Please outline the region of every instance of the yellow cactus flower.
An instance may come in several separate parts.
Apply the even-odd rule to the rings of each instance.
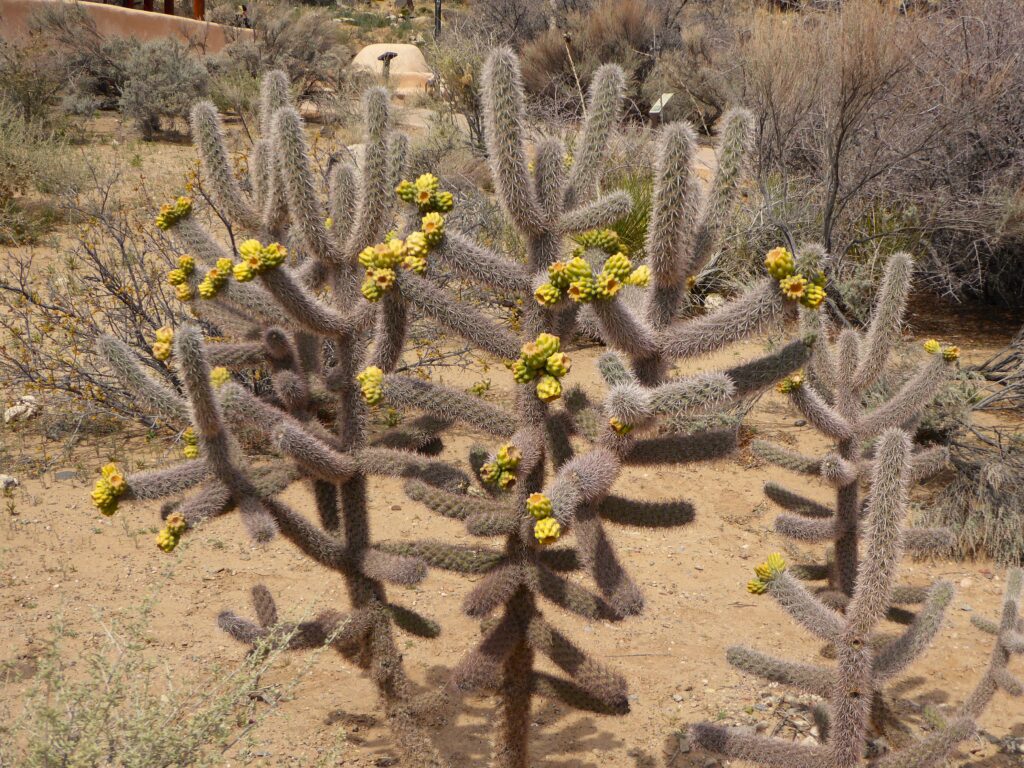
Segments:
[[[429,192],[435,192],[439,187],[439,179],[434,175],[430,173],[425,173],[418,177],[415,182],[415,188],[418,190],[425,190]]]
[[[429,246],[433,247],[440,243],[443,238],[445,229],[445,221],[442,215],[436,212],[432,212],[425,215],[421,221],[421,230],[424,235]]]
[[[929,354],[936,354],[940,352],[942,348],[940,342],[935,339],[930,339],[925,341],[923,345],[924,350]]]
[[[423,274],[427,271],[428,264],[426,259],[422,257],[409,255],[404,258],[402,265],[406,270],[419,274]]]
[[[187,284],[181,284],[176,287],[176,298],[180,301],[188,301],[192,299],[193,295],[191,287]]]
[[[613,276],[619,281],[625,281],[632,271],[632,265],[628,257],[621,252],[616,252],[607,259],[603,266],[602,271]]]
[[[787,565],[783,557],[780,553],[772,553],[767,557],[765,561],[759,564],[755,568],[755,574],[761,580],[767,582],[779,575],[786,569]]]
[[[169,553],[175,549],[179,541],[179,537],[174,535],[169,529],[165,528],[159,532],[155,538],[157,546],[164,552]]]
[[[333,227],[334,222],[332,217],[327,217],[325,220],[324,224],[326,229],[331,230]]]
[[[502,470],[496,462],[487,462],[481,465],[479,472],[481,478],[484,482],[489,484],[497,481],[502,473]]]
[[[177,268],[169,271],[167,275],[167,280],[170,285],[175,286],[179,286],[186,283],[188,278],[184,270]]]
[[[759,580],[755,579],[747,582],[747,590],[752,594],[763,594],[767,589],[767,584]]]
[[[427,256],[429,249],[425,235],[419,231],[414,231],[405,239],[404,244],[405,252],[406,256],[411,256],[423,258]]]
[[[179,513],[173,513],[167,517],[165,522],[167,530],[173,534],[171,535],[179,536],[185,532],[187,525],[185,517]]]
[[[812,283],[807,286],[804,295],[800,300],[801,304],[812,310],[818,308],[825,299],[827,294],[821,286]]]
[[[513,486],[517,480],[515,473],[508,471],[501,471],[497,480],[497,487],[502,490],[507,490]]]
[[[544,283],[535,290],[534,295],[537,302],[543,306],[552,306],[558,303],[561,298],[561,293],[557,287],[551,283]]]
[[[183,448],[183,455],[188,459],[194,459],[198,458],[199,454],[199,450],[198,446],[194,445],[185,445]]]
[[[166,361],[171,357],[172,349],[170,344],[162,342],[157,342],[152,345],[152,353],[155,359],[162,361]]]
[[[215,387],[219,387],[231,380],[231,375],[229,369],[223,366],[217,366],[211,370],[210,378]]]
[[[184,272],[186,276],[190,276],[194,272],[195,266],[195,259],[190,255],[185,255],[178,257],[178,268]]]
[[[561,291],[567,289],[571,281],[566,263],[559,261],[555,261],[547,267],[550,283],[557,289]]]
[[[786,277],[779,281],[779,285],[785,297],[791,300],[800,300],[804,295],[808,284],[806,279],[801,275],[797,274]]]
[[[247,239],[238,246],[238,250],[241,257],[247,261],[254,258],[258,260],[263,249],[263,247],[259,240],[255,239]]]
[[[496,455],[496,462],[499,467],[504,470],[513,470],[517,468],[521,460],[522,455],[518,448],[512,443],[506,443],[500,447]]]
[[[651,276],[650,268],[646,265],[641,265],[632,271],[628,277],[624,281],[625,284],[640,287],[645,287],[649,284]]]
[[[571,359],[564,352],[555,352],[549,356],[545,362],[545,369],[548,374],[557,378],[562,378],[570,372],[571,368]]]
[[[948,362],[953,362],[959,359],[960,355],[959,347],[955,346],[947,346],[942,349],[942,358]]]
[[[621,281],[613,275],[603,272],[595,279],[594,296],[599,299],[604,300],[612,299],[618,293],[622,286]]]
[[[249,261],[242,261],[234,266],[232,271],[234,277],[237,281],[242,283],[250,281],[257,275]]]
[[[551,517],[547,517],[536,522],[534,526],[534,535],[540,545],[548,545],[554,543],[560,538],[561,532],[561,526],[555,518]]]

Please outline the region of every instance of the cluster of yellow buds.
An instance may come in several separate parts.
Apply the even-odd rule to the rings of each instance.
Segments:
[[[445,213],[451,211],[454,205],[454,199],[451,192],[439,190],[439,179],[432,174],[427,173],[418,177],[414,183],[403,179],[396,188],[396,192],[399,198],[405,202],[417,205],[420,213],[424,214],[432,212]]]
[[[241,243],[238,250],[243,260],[237,264],[233,265],[232,270],[235,279],[240,282],[247,282],[263,272],[280,266],[287,257],[288,253],[286,248],[275,242],[264,247],[257,239],[249,239]]]
[[[521,356],[516,360],[508,364],[513,373],[514,380],[518,383],[525,384],[537,379],[536,394],[543,402],[552,402],[560,397],[562,390],[560,379],[569,373],[571,366],[571,360],[566,354],[560,351],[560,338],[549,333],[541,333],[535,341],[524,344],[521,349]]]
[[[91,498],[94,505],[103,514],[107,516],[113,515],[117,508],[117,499],[122,495],[126,488],[125,479],[113,462],[101,467],[101,476],[97,481],[91,494]]]
[[[155,331],[155,341],[152,346],[151,350],[154,358],[161,361],[165,361],[171,358],[173,337],[173,329],[168,326],[163,326]]]
[[[233,264],[231,260],[227,258],[217,260],[215,267],[208,271],[206,275],[199,284],[198,289],[199,295],[204,299],[209,299],[214,297],[227,282],[232,274]]]
[[[184,456],[188,459],[193,459],[198,458],[199,454],[198,442],[198,438],[193,428],[190,426],[183,431],[182,436],[182,441],[184,445],[183,452]]]
[[[769,584],[781,575],[786,569],[787,565],[782,555],[778,553],[774,553],[769,555],[765,561],[755,567],[755,574],[756,578],[748,582],[747,587],[748,591],[753,594],[763,594],[767,589]]]
[[[179,221],[191,215],[192,209],[192,200],[188,197],[178,197],[174,204],[166,204],[161,207],[160,211],[155,220],[156,226],[162,230],[167,230]]]
[[[943,345],[938,341],[934,339],[929,339],[923,344],[925,351],[929,354],[941,354],[944,360],[948,362],[954,362],[959,359],[960,353],[959,347],[951,345]]]
[[[397,276],[395,270],[399,266],[421,275],[427,268],[426,258],[430,251],[440,243],[444,235],[444,218],[436,211],[425,214],[421,221],[421,229],[411,233],[403,240],[390,236],[382,243],[365,248],[359,255],[359,262],[366,270],[366,276],[361,288],[362,295],[369,301],[378,301],[394,284]]]
[[[369,405],[377,405],[383,398],[383,383],[384,373],[379,367],[373,366],[369,366],[357,375],[356,379],[360,383],[362,395]]]
[[[175,549],[187,527],[185,517],[179,513],[174,513],[169,515],[165,522],[165,527],[157,534],[156,539],[157,546],[163,551],[169,553]]]
[[[484,463],[480,469],[480,476],[484,483],[497,486],[500,490],[507,490],[513,486],[517,477],[516,472],[522,457],[520,451],[511,443],[506,443],[499,448],[494,461]]]
[[[472,384],[468,389],[470,393],[478,396],[482,396],[490,390],[491,384],[490,379],[482,379]]]
[[[181,255],[178,260],[178,267],[169,271],[167,277],[168,283],[175,287],[177,298],[182,301],[189,301],[192,297],[192,291],[188,281],[189,277],[194,273],[195,267],[195,261],[193,257],[189,255]]]
[[[817,309],[827,296],[824,288],[826,281],[825,274],[816,268],[808,268],[798,272],[794,255],[785,247],[777,247],[767,253],[764,263],[770,276],[778,281],[780,289],[786,298],[793,301],[799,301],[802,305],[811,309]],[[802,272],[806,272],[811,277],[806,277]]]
[[[786,377],[779,382],[776,386],[777,391],[783,394],[787,394],[795,391],[801,388],[804,382],[804,375],[798,372]]]
[[[231,374],[228,368],[221,366],[217,366],[210,370],[210,380],[213,385],[218,388],[222,386],[231,380]]]
[[[528,497],[526,504],[527,510],[535,520],[534,529],[535,538],[542,545],[550,544],[558,540],[561,534],[561,526],[553,516],[553,506],[551,500],[542,493],[533,493]]]
[[[587,231],[576,238],[579,244],[568,262],[556,261],[548,267],[549,281],[538,287],[534,295],[538,303],[545,306],[553,306],[566,295],[572,300],[579,303],[588,303],[594,300],[608,300],[615,296],[623,285],[647,286],[650,278],[650,271],[646,264],[635,269],[627,255],[627,249],[620,241],[617,233],[610,229]],[[597,276],[583,256],[587,249],[598,249],[610,254]]]

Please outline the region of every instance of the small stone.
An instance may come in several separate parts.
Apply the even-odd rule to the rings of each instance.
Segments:
[[[402,510],[402,506],[397,504],[391,506],[391,511],[400,511]]]
[[[971,587],[973,583],[970,578],[964,578],[959,582],[959,586],[966,589]]]
[[[807,424],[806,420],[801,419],[797,419],[799,420],[794,421],[794,426],[799,427],[803,427]]]
[[[672,695],[672,699],[676,702],[678,703],[684,701],[684,697],[680,694],[677,693]]]
[[[809,735],[802,739],[801,744],[808,746],[813,746],[817,745],[817,741],[814,736]]]
[[[65,480],[72,480],[78,478],[78,472],[75,470],[57,470],[54,476],[56,480],[62,481]]]
[[[971,606],[966,604],[961,606],[961,610],[966,612],[970,612],[973,610]]]
[[[21,485],[18,479],[10,475],[4,474],[0,474],[0,490],[5,491],[11,490]]]

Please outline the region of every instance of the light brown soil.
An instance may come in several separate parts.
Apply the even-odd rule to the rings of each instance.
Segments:
[[[672,732],[705,719],[743,725],[766,721],[769,731],[793,738],[792,708],[780,698],[784,691],[735,672],[724,660],[727,646],[740,642],[796,660],[815,657],[819,646],[768,600],[752,596],[743,588],[756,561],[787,545],[770,531],[774,513],[761,494],[762,483],[784,472],[756,464],[745,449],[732,458],[693,466],[629,468],[616,485],[616,493],[643,499],[687,498],[696,508],[696,521],[682,528],[651,531],[611,525],[614,544],[647,598],[645,614],[621,623],[587,622],[548,607],[548,616],[596,658],[621,671],[630,682],[632,713],[620,719],[568,712],[565,707],[540,702],[533,713],[533,765],[554,767],[704,765],[707,757],[679,751]],[[235,515],[216,520],[189,535],[171,556],[152,545],[158,519],[157,504],[128,506],[109,519],[98,516],[87,498],[98,466],[110,458],[135,466],[174,459],[138,439],[119,449],[96,448],[78,453],[87,470],[73,480],[25,479],[13,496],[14,511],[0,510],[0,662],[18,673],[0,677],[0,711],[14,710],[33,679],[34,663],[57,616],[79,633],[68,645],[70,652],[100,647],[105,633],[95,614],[131,609],[155,594],[154,618],[149,631],[152,653],[171,660],[182,683],[204,683],[212,668],[233,664],[245,651],[215,628],[216,614],[227,607],[249,616],[248,589],[257,582],[268,585],[277,598],[283,619],[302,619],[323,608],[346,609],[342,579],[310,562],[282,539],[259,549],[248,542]],[[255,746],[246,754],[230,753],[224,765],[308,766],[345,740],[337,766],[390,765],[394,756],[390,735],[381,724],[372,685],[341,658],[324,653],[291,696],[254,731]],[[950,713],[974,685],[990,651],[990,638],[970,627],[971,615],[996,616],[1004,583],[1003,570],[988,563],[906,563],[903,580],[921,585],[941,576],[957,585],[957,595],[937,644],[894,686],[900,710],[916,722],[927,703]],[[390,590],[392,598],[437,620],[444,630],[436,641],[399,636],[407,669],[418,686],[435,686],[479,633],[478,623],[461,615],[460,604],[476,579],[434,570],[418,588]],[[397,480],[374,479],[370,490],[372,521],[377,539],[443,538],[458,543],[476,543],[456,524],[405,498]],[[436,736],[439,747],[459,767],[487,766],[493,701],[471,697],[455,724]],[[789,443],[809,451],[823,445],[811,428],[794,426],[797,415],[773,392],[752,411],[745,434]],[[1000,694],[980,723],[995,738],[1024,735],[1024,704]],[[957,764],[995,766],[1019,764],[982,738],[963,745]],[[599,349],[576,350],[571,380],[598,394],[602,391],[594,368]],[[762,339],[699,362],[704,366],[724,366],[764,350]],[[482,438],[456,430],[446,438],[445,456],[464,464],[469,444]],[[278,664],[266,683],[288,681],[305,663],[301,654]],[[793,476],[781,479],[826,502],[830,493]],[[286,496],[298,509],[310,511],[309,495],[296,486]],[[32,432],[30,425],[3,433],[12,445]],[[168,147],[178,163],[192,159],[188,148]],[[972,340],[948,330],[944,337],[968,349]],[[502,398],[500,369],[489,374],[498,388],[487,397]],[[470,373],[454,383],[464,386],[481,375]],[[975,347],[967,357],[983,358],[987,350]]]

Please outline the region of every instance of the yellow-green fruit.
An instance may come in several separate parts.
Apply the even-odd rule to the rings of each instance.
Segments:
[[[379,387],[383,382],[384,376],[384,372],[378,366],[368,366],[356,376],[356,380],[361,384],[371,384]]]
[[[609,257],[604,264],[602,271],[613,276],[621,282],[626,280],[632,270],[632,265],[629,259],[625,254],[618,252]]]
[[[155,331],[155,338],[157,342],[169,344],[173,341],[173,329],[169,326],[163,326]]]
[[[191,287],[187,284],[182,284],[177,286],[176,291],[176,297],[181,301],[187,301],[191,300],[193,296]]]
[[[395,190],[398,197],[403,201],[409,203],[414,202],[416,190],[415,184],[407,180],[402,180],[397,186]]]
[[[793,274],[795,265],[795,261],[793,255],[785,247],[778,247],[769,251],[765,259],[764,263],[767,268],[770,275],[777,280],[781,280]]]
[[[512,371],[514,380],[518,383],[523,384],[530,382],[538,375],[538,371],[536,367],[529,366],[524,360],[520,359],[515,361],[512,365]]]
[[[930,339],[925,341],[923,346],[925,350],[928,354],[938,354],[941,350],[941,345],[936,339]]]
[[[377,285],[373,278],[368,275],[363,282],[361,286],[361,293],[368,301],[375,302],[379,300],[383,295],[384,291],[381,287]]]
[[[564,352],[556,352],[549,356],[545,363],[545,369],[547,373],[557,378],[560,378],[568,374],[571,368],[571,360]]]
[[[442,192],[435,192],[432,201],[432,206],[437,212],[446,213],[451,211],[454,206],[454,199],[451,192],[444,191]]]
[[[947,346],[942,349],[942,357],[948,362],[953,362],[959,359],[960,353],[959,347],[955,346]]]
[[[534,294],[536,301],[543,306],[553,306],[560,300],[561,296],[559,289],[550,283],[545,283],[538,287]]]
[[[573,257],[566,265],[565,271],[567,279],[570,283],[592,277],[592,270],[588,262],[584,259],[580,257]]]
[[[173,286],[178,286],[186,283],[188,277],[185,272],[185,271],[179,268],[180,269],[173,269],[168,272],[167,279],[169,284]]]
[[[800,303],[810,309],[817,309],[825,299],[826,293],[823,288],[816,284],[812,283],[806,287],[803,297],[800,299]]]
[[[91,494],[91,498],[94,505],[103,514],[108,516],[113,514],[116,510],[116,497],[109,483],[106,479],[101,477],[97,481]]]
[[[594,297],[596,287],[592,278],[588,277],[583,279],[577,280],[572,282],[569,287],[567,293],[571,300],[578,303],[589,303]]]
[[[497,480],[497,487],[502,490],[507,490],[515,484],[516,480],[516,476],[514,472],[506,471],[501,471]]]
[[[479,471],[481,479],[486,483],[493,483],[497,481],[502,471],[496,462],[487,462],[482,465]]]
[[[376,266],[376,252],[375,247],[371,246],[363,249],[358,256],[358,261],[361,266],[368,269]]]
[[[186,519],[181,513],[174,513],[169,515],[165,522],[167,530],[173,535],[178,536],[182,535],[185,531],[187,527]]]
[[[541,351],[545,359],[554,353],[560,351],[560,338],[550,333],[542,333],[537,336],[535,342]]]
[[[550,282],[556,289],[563,291],[567,289],[571,281],[571,278],[569,273],[567,264],[561,261],[557,261],[549,265],[547,269]]]
[[[165,528],[158,533],[155,540],[158,547],[163,551],[169,553],[175,549],[179,541],[179,537],[175,535],[169,530]]]
[[[747,582],[747,590],[752,594],[763,594],[767,589],[767,584],[759,580],[755,579]]]
[[[794,300],[800,300],[805,294],[808,284],[805,278],[802,275],[796,274],[783,278],[778,282],[783,294],[787,299]]]
[[[785,378],[777,384],[776,388],[779,393],[787,394],[800,389],[804,381],[804,376],[800,373],[795,373]]]
[[[168,360],[170,358],[172,349],[170,344],[162,342],[157,342],[152,345],[152,354],[157,360],[164,361]]]
[[[410,256],[423,258],[427,256],[429,250],[425,235],[419,231],[411,232],[404,242],[404,246],[406,257]]]
[[[193,428],[190,426],[183,431],[182,436],[183,442],[187,445],[198,445],[198,438]]]
[[[190,198],[186,197],[179,197],[174,204],[167,204],[162,207],[156,219],[156,226],[165,231],[179,221],[189,216],[192,211],[192,202]]]
[[[244,260],[258,259],[263,249],[263,247],[259,240],[250,238],[239,244],[238,249],[239,253]]]
[[[325,220],[324,224],[325,228],[329,230],[333,228],[333,218],[329,216]]]
[[[574,239],[585,249],[594,248],[602,250],[609,254],[614,253],[619,249],[619,236],[614,230],[606,229],[600,230],[591,230],[583,233]]]
[[[562,393],[562,387],[558,379],[550,375],[546,375],[541,377],[536,386],[536,395],[544,402],[552,402],[560,397]]]
[[[396,274],[391,268],[381,268],[379,269],[371,270],[366,274],[383,290],[387,290],[394,285],[396,278]]]
[[[423,274],[426,272],[428,264],[425,258],[414,256],[406,256],[401,265],[407,270],[419,274]]]
[[[210,377],[214,386],[219,387],[231,380],[231,375],[229,370],[223,366],[217,366],[212,369]]]
[[[188,459],[193,459],[198,458],[199,454],[199,450],[198,446],[194,445],[185,445],[183,449],[183,455]]]
[[[609,420],[610,427],[619,435],[627,435],[632,431],[633,427],[620,421],[620,420],[615,417],[611,417]]]
[[[552,503],[548,497],[542,493],[532,493],[528,498],[526,502],[527,511],[535,518],[539,520],[551,516],[553,512],[553,507]]]
[[[234,265],[230,258],[221,258],[216,261],[215,265],[218,276],[226,280],[231,273]]]
[[[641,265],[631,272],[629,276],[624,281],[626,284],[640,287],[646,287],[649,283],[651,275],[650,268],[646,265]]]
[[[422,219],[421,224],[421,230],[425,237],[428,244],[431,248],[440,243],[444,236],[445,221],[442,215],[436,212],[427,213]]]
[[[595,282],[594,293],[595,298],[602,300],[607,300],[614,297],[618,293],[622,286],[621,281],[613,275],[602,272],[597,277]]]
[[[287,259],[288,252],[285,247],[276,242],[270,244],[261,250],[259,258],[261,266],[266,269],[274,268],[279,266]]]
[[[555,518],[548,517],[536,522],[534,528],[534,535],[538,542],[542,545],[552,544],[558,540],[561,534],[561,526]]]
[[[496,455],[496,462],[499,467],[504,470],[513,470],[517,468],[521,460],[521,452],[512,443],[508,443],[501,446]]]
[[[238,282],[246,282],[250,281],[255,277],[255,273],[248,261],[242,261],[235,265],[234,266],[232,271],[235,278]]]
[[[787,565],[782,555],[778,553],[771,553],[765,561],[755,567],[755,573],[758,579],[763,582],[769,582],[786,570]]]
[[[182,270],[188,277],[194,272],[195,266],[195,259],[190,255],[185,255],[178,257],[178,268]]]

